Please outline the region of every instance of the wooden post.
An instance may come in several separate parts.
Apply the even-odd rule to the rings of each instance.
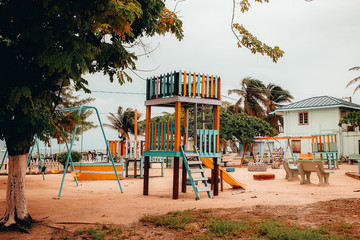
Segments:
[[[179,195],[179,157],[174,157],[173,175],[173,199],[178,199]]]
[[[186,186],[187,178],[187,171],[183,160],[182,169],[182,192],[185,193],[186,193],[186,192],[187,184]]]
[[[149,189],[149,164],[150,166],[149,159],[151,157],[147,156],[145,157],[144,168],[144,178],[143,191],[143,195],[148,195]]]
[[[175,127],[174,132],[175,140],[174,147],[174,151],[178,152],[180,151],[181,137],[181,133],[180,129],[181,125],[181,102],[176,102],[175,105]]]
[[[213,172],[213,183],[214,185],[213,190],[213,194],[214,196],[218,196],[219,192],[219,186],[218,188],[219,180],[218,182],[219,175],[219,171],[218,158],[213,158],[214,171]]]

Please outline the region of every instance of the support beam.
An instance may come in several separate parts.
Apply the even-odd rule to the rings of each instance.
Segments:
[[[149,158],[151,157],[147,156],[145,157],[144,168],[144,178],[143,191],[143,195],[148,195],[149,189],[149,171],[150,163]]]
[[[181,133],[180,129],[181,125],[181,104],[180,102],[176,102],[175,105],[175,122],[174,137],[175,135],[174,149],[177,153],[178,152],[180,151],[181,137]]]
[[[178,199],[179,197],[179,157],[174,157],[173,175],[173,199]]]
[[[214,185],[213,186],[213,194],[214,196],[218,196],[219,192],[219,180],[218,182],[219,178],[219,167],[218,158],[213,158],[214,171],[213,172],[213,181],[212,181]]]
[[[187,179],[187,171],[183,160],[182,165],[182,192],[185,193],[186,193],[187,183],[186,185]]]

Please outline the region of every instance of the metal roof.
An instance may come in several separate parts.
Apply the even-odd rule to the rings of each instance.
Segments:
[[[290,111],[303,110],[316,109],[333,108],[340,107],[352,109],[356,110],[360,110],[360,105],[346,101],[344,100],[329,96],[320,96],[318,97],[313,97],[296,102],[286,105],[276,109],[273,113],[280,112]]]

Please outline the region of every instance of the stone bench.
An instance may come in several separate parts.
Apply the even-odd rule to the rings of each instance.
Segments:
[[[290,161],[286,157],[283,162],[283,166],[286,172],[285,180],[286,178],[288,181],[297,180],[299,179],[298,174],[298,168],[296,164],[295,159],[292,158],[291,161],[293,161],[294,165],[291,165]]]
[[[318,186],[319,185],[325,185],[329,184],[329,178],[331,171],[326,171],[324,168],[322,160],[297,160],[297,165],[301,178],[300,184],[306,184],[311,183],[310,180],[310,176],[312,172],[316,172],[318,176],[319,180]]]

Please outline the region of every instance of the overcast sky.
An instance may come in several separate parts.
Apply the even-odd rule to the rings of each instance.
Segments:
[[[236,11],[236,21],[242,24],[253,34],[261,40],[271,46],[279,45],[286,54],[275,64],[266,56],[251,54],[246,48],[237,48],[237,42],[230,28],[232,13],[232,0],[186,0],[177,6],[178,14],[183,22],[184,38],[180,43],[173,35],[169,35],[143,40],[153,48],[159,47],[149,55],[140,57],[136,67],[140,70],[156,70],[149,72],[137,71],[141,78],[131,74],[133,82],[121,86],[117,83],[110,84],[107,77],[100,74],[84,76],[89,80],[89,88],[94,91],[106,91],[135,93],[135,95],[117,94],[93,92],[91,96],[97,98],[91,105],[98,107],[103,122],[107,122],[106,114],[110,112],[116,112],[118,106],[136,108],[145,115],[145,82],[142,78],[158,75],[168,72],[181,70],[220,76],[222,80],[222,95],[227,96],[227,90],[240,87],[241,80],[249,75],[266,83],[275,83],[288,90],[294,96],[296,101],[315,96],[327,95],[340,98],[352,96],[354,102],[360,104],[360,93],[352,95],[354,87],[345,88],[347,83],[352,79],[360,75],[360,71],[347,71],[354,66],[360,66],[360,0],[316,0],[309,2],[302,0],[272,0],[267,4],[260,4],[250,0],[252,6],[249,12],[242,14]],[[99,129],[84,134],[84,148],[93,149],[103,149],[105,145]],[[116,139],[116,131],[109,129],[105,129],[109,139]],[[164,110],[154,108],[153,116],[157,115]],[[173,9],[173,1],[166,1],[170,9]],[[136,53],[141,54],[141,49],[137,49]],[[223,96],[222,100],[231,101]],[[236,99],[238,95],[229,95]]]

